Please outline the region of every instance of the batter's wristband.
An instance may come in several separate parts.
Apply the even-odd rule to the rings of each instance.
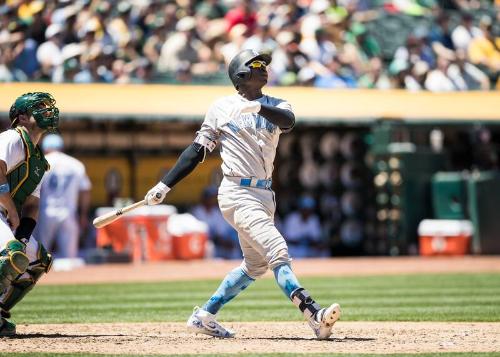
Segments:
[[[10,187],[8,183],[5,183],[0,185],[0,194],[5,193],[9,193],[10,191]]]
[[[29,217],[23,217],[20,219],[20,223],[16,230],[15,235],[16,239],[21,240],[24,242],[24,240],[28,241],[30,238],[34,230],[36,225],[36,221],[33,218]]]

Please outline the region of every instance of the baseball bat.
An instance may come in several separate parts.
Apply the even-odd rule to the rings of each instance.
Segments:
[[[95,218],[93,221],[93,225],[97,228],[101,228],[113,222],[118,219],[124,214],[142,206],[146,204],[146,200],[142,200],[127,206],[112,211]],[[157,197],[161,199],[161,194],[157,193]]]

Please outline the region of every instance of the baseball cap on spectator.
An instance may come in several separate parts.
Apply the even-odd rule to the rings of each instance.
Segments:
[[[316,14],[320,14],[326,11],[330,6],[330,2],[327,0],[313,0],[309,8],[311,12]]]
[[[93,33],[97,32],[100,27],[100,26],[97,20],[95,19],[89,19],[91,20],[87,21],[83,29],[83,34],[85,35],[89,33]]]
[[[397,59],[393,61],[392,61],[388,69],[389,74],[394,75],[396,75],[403,71],[408,69],[408,62],[405,60]]]
[[[355,36],[359,36],[363,34],[367,31],[365,26],[361,23],[359,22],[353,22],[350,28],[350,32]]]
[[[56,134],[49,134],[44,137],[44,138],[42,142],[42,148],[44,152],[51,150],[60,150],[64,147],[64,142],[61,136]]]
[[[79,63],[77,59],[75,58],[69,58],[63,62],[63,68],[64,72],[66,72],[74,70],[79,70]]]
[[[229,39],[233,41],[234,41],[240,38],[245,35],[248,31],[248,27],[245,24],[241,23],[233,26],[229,32]]]
[[[413,67],[412,72],[415,76],[419,77],[423,75],[429,71],[429,66],[427,63],[427,62],[421,60],[417,62],[416,62]]]
[[[289,31],[282,31],[276,36],[276,40],[280,45],[285,46],[292,42],[293,41],[295,36],[294,36],[293,32]]]
[[[120,14],[124,14],[129,13],[132,7],[129,1],[122,1],[118,4],[117,9]]]
[[[194,18],[195,17],[187,16],[177,22],[176,26],[176,30],[180,32],[184,32],[189,31],[195,28],[196,26],[196,22]]]
[[[65,61],[71,58],[76,57],[82,54],[83,52],[83,48],[81,44],[77,43],[70,43],[62,48],[62,57],[63,61]]]
[[[62,32],[63,28],[60,24],[55,23],[48,26],[45,32],[45,37],[47,40],[53,37]]]
[[[216,19],[212,20],[207,23],[207,29],[201,34],[204,39],[208,41],[219,38],[225,35],[227,27],[225,19],[221,18],[223,19]]]

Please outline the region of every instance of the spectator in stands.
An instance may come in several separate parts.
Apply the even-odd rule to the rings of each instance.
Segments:
[[[387,70],[392,74],[394,87],[416,89],[413,70],[418,61],[427,62],[430,73],[436,66],[436,43],[451,51],[466,51],[474,65],[488,74],[492,86],[499,85],[497,68],[485,63],[487,57],[494,57],[499,47],[492,31],[500,18],[499,7],[494,8],[487,1],[473,0],[420,1],[314,0],[302,2],[283,0],[278,2],[254,0],[165,1],[85,0],[73,1],[61,0],[8,1],[0,7],[0,81],[50,80],[54,82],[117,82],[122,83],[152,81],[188,82],[201,80],[220,80],[224,61],[243,48],[252,48],[273,53],[273,61],[268,69],[270,85],[312,85],[330,63],[332,55],[340,58],[342,77],[348,73],[360,88],[373,86],[367,79]],[[430,16],[420,22],[418,28],[401,29],[403,34],[410,33],[406,44],[400,43],[392,58],[393,49],[381,39],[380,23],[385,21],[385,14],[390,13],[394,16],[401,12],[412,15],[437,14],[437,19]],[[68,45],[80,45],[82,54],[58,62],[63,48]],[[483,79],[476,83],[477,71],[473,71],[472,85],[454,84],[459,88],[485,88]],[[460,23],[453,29],[449,9],[457,9],[463,13]],[[480,11],[491,16],[490,21],[483,19],[478,27],[473,15]],[[378,60],[371,61],[378,56],[384,65],[380,72]],[[472,67],[465,60],[463,68],[470,72]],[[51,35],[50,39],[44,37],[46,33]],[[454,68],[451,57],[450,69]],[[385,46],[379,47],[377,40]]]
[[[229,32],[235,26],[239,24],[245,25],[248,30],[248,34],[253,34],[257,25],[257,13],[254,8],[254,0],[237,0],[237,4],[234,8],[229,10],[225,16],[227,23],[227,31]]]
[[[298,209],[288,214],[285,218],[283,228],[289,249],[289,253],[292,258],[300,258],[326,256],[327,249],[323,242],[322,235],[321,225],[319,217],[315,212],[316,206],[316,201],[310,195],[303,195],[298,201]]]
[[[500,37],[495,37],[492,32],[492,25],[491,18],[487,17],[483,17],[481,21],[481,30],[482,36],[475,37],[471,41],[468,48],[468,55],[472,63],[485,72],[493,83],[496,83],[499,77],[500,71]]]
[[[39,64],[36,58],[36,52],[38,45],[34,39],[25,37],[28,33],[28,27],[20,23],[16,23],[13,32],[16,32],[20,35],[15,39],[19,41],[12,45],[15,46],[14,55],[12,62],[12,70],[15,80],[20,81],[27,81],[31,78],[36,79],[39,68]]]
[[[237,232],[229,225],[223,217],[221,212],[217,203],[217,187],[211,186],[204,189],[202,195],[200,204],[199,204],[193,208],[192,213],[196,218],[206,223],[209,229],[209,240],[213,243],[215,251],[214,256],[217,258],[230,259],[238,259],[243,256],[239,247]]]
[[[442,12],[438,16],[434,25],[432,25],[429,35],[429,42],[432,44],[436,42],[439,43],[449,50],[454,50],[455,48],[453,43],[451,31],[450,26],[450,18],[448,14]]]
[[[459,25],[452,31],[452,38],[453,44],[455,49],[462,49],[467,50],[470,43],[474,38],[478,37],[482,37],[482,33],[480,29],[474,25],[473,16],[469,13],[463,13],[461,17],[461,21]]]
[[[369,64],[368,69],[365,74],[364,74],[359,78],[358,83],[360,88],[383,89],[391,89],[391,83],[389,77],[385,71],[381,58],[377,57],[374,57],[369,60]]]
[[[40,78],[47,80],[53,80],[53,73],[56,67],[62,64],[62,35],[63,27],[58,24],[52,24],[45,30],[45,37],[46,41],[41,44],[38,48],[36,54],[37,59],[41,67],[40,69],[41,73]]]
[[[325,66],[325,70],[321,70],[316,77],[314,84],[315,87],[324,88],[357,88],[357,83],[356,79],[350,70],[346,68],[343,68],[341,63],[338,57],[334,56]]]
[[[207,0],[199,3],[196,9],[196,14],[204,17],[210,20],[219,19],[224,17],[228,11],[225,5],[219,0]]]
[[[425,81],[425,89],[434,92],[440,92],[453,91],[458,89],[448,75],[448,71],[450,64],[449,59],[441,56],[437,57],[437,66],[429,72]]]
[[[459,90],[486,90],[490,89],[490,82],[487,75],[477,67],[466,60],[466,54],[464,50],[458,50],[454,53],[455,58],[448,70],[448,75],[453,81]]]
[[[330,37],[324,28],[317,28],[311,35],[311,31],[306,28],[302,28],[302,39],[300,43],[300,49],[303,53],[307,55],[309,60],[320,63],[326,63],[331,58],[337,54],[336,45],[330,39]]]
[[[55,256],[61,258],[76,258],[78,254],[79,241],[80,233],[84,232],[88,225],[88,211],[90,203],[90,195],[91,183],[86,173],[84,165],[78,160],[62,152],[64,143],[61,137],[56,134],[50,134],[45,137],[42,143],[42,148],[50,165],[50,170],[44,177],[41,188],[39,219],[34,236],[46,247],[51,249],[56,244]]]
[[[426,62],[422,61],[418,61],[413,65],[411,69],[406,75],[404,79],[404,88],[410,91],[419,91],[425,89],[425,83],[427,79],[429,72],[429,66]]]
[[[413,35],[411,35],[407,38],[405,46],[400,46],[396,51],[393,58],[392,62],[407,62],[409,67],[413,65],[419,61],[425,61],[432,69],[435,65],[436,61],[435,55],[431,47],[425,43],[424,38]]]

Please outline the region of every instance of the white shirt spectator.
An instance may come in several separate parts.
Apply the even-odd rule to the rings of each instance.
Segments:
[[[479,28],[474,26],[469,31],[464,25],[458,25],[453,31],[451,35],[453,43],[456,49],[462,49],[466,50],[472,39],[474,38],[483,36],[482,32]]]
[[[436,69],[429,72],[425,81],[425,88],[430,91],[435,92],[444,92],[453,91],[457,89],[454,85],[453,81],[443,72],[438,69]]]

